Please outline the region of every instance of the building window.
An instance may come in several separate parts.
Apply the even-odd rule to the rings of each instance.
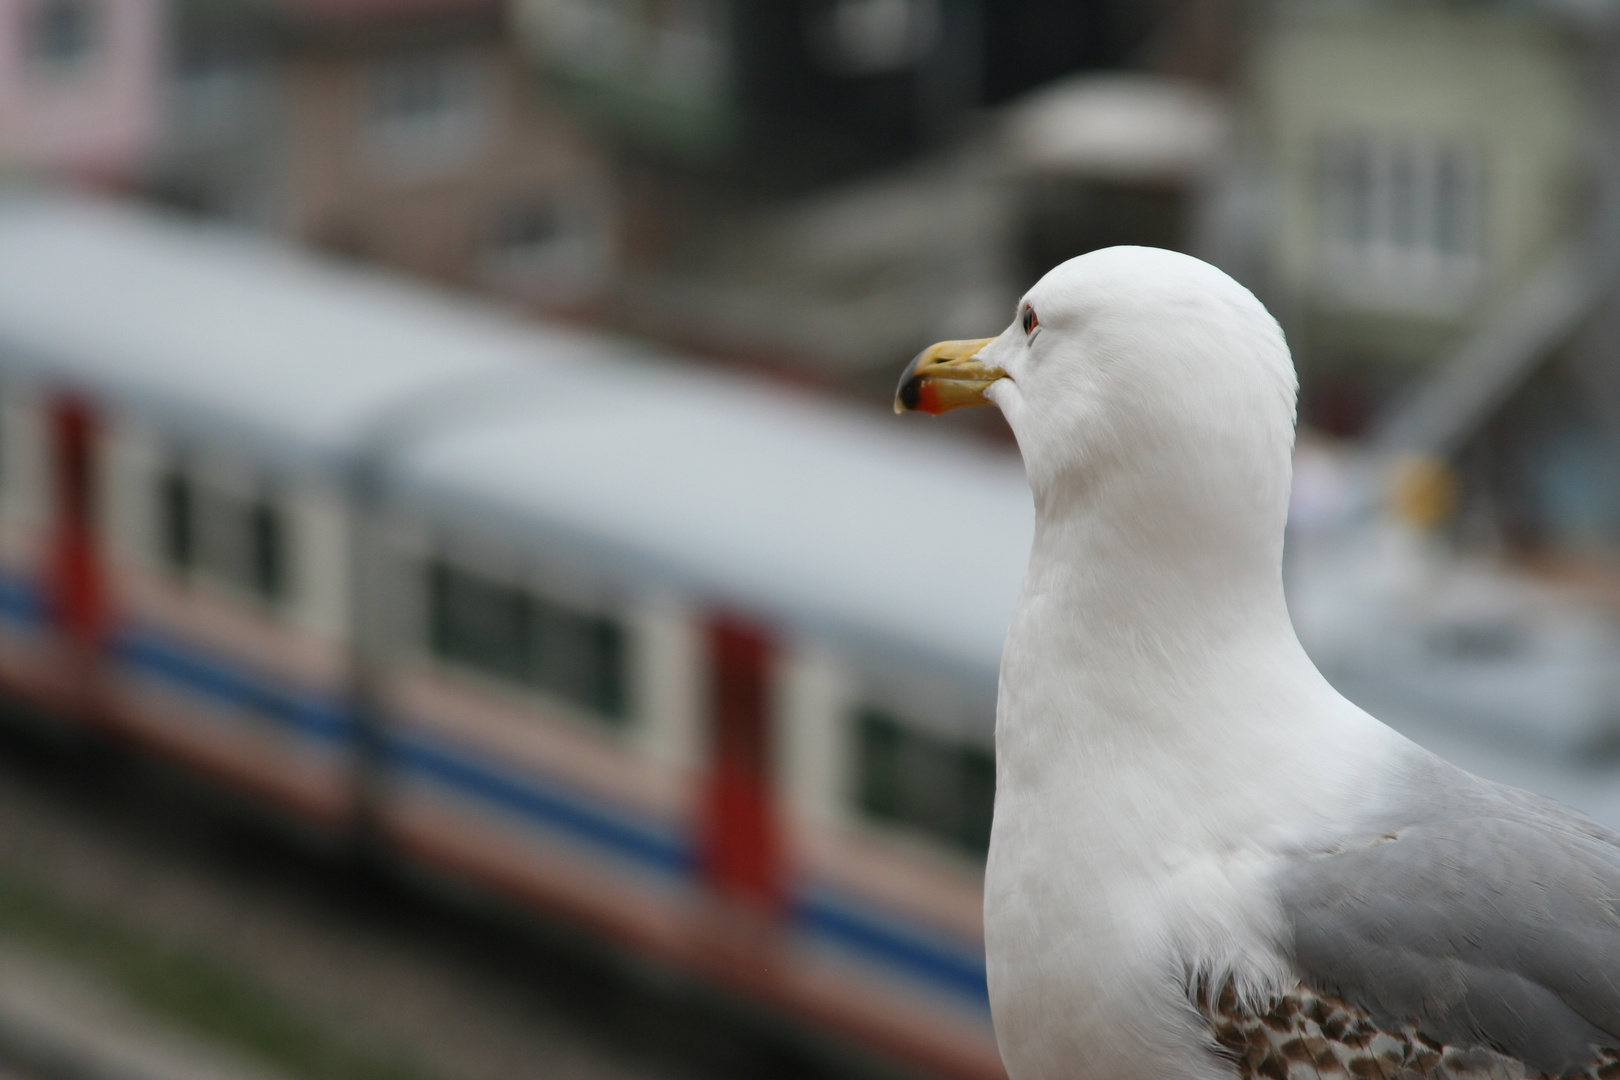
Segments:
[[[507,257],[525,260],[543,256],[564,240],[568,231],[563,212],[555,201],[543,199],[528,199],[510,205],[498,216],[492,238],[493,249]]]
[[[571,300],[599,289],[607,273],[611,254],[609,210],[605,196],[580,189],[567,198],[538,196],[513,200],[494,216],[482,262],[486,274],[500,285],[548,299]]]
[[[38,0],[31,13],[28,38],[30,56],[40,67],[57,72],[75,69],[85,62],[94,50],[96,42],[98,14],[94,0]]]
[[[721,15],[715,0],[663,0],[650,9],[651,23],[647,46],[648,56],[647,74],[651,82],[677,98],[704,100],[716,94],[722,87],[726,61]]]
[[[1481,245],[1482,171],[1479,155],[1463,144],[1430,138],[1353,135],[1327,139],[1321,152],[1320,193],[1324,253],[1334,277],[1352,283],[1369,283],[1386,290],[1466,288],[1476,278]]]
[[[536,0],[524,7],[525,28],[548,63],[558,70],[589,78],[645,85],[678,100],[708,101],[724,86],[727,60],[724,8],[714,0],[648,0],[635,4],[609,4],[588,0]]]
[[[438,560],[428,566],[428,642],[436,656],[508,682],[555,696],[607,721],[620,722],[627,716],[625,631],[616,620],[560,604],[520,586],[503,583]]]
[[[366,148],[378,170],[399,179],[439,178],[471,165],[488,140],[492,103],[487,68],[480,55],[460,50],[436,50],[395,55],[378,62],[371,71],[365,139]]]
[[[271,605],[284,600],[289,592],[289,553],[284,510],[266,494],[247,496],[205,484],[183,466],[174,466],[160,477],[157,494],[160,554],[163,561],[183,578],[200,580]]]
[[[857,715],[857,786],[860,809],[874,819],[919,832],[975,856],[983,856],[988,849],[995,782],[993,754],[982,747],[913,729],[881,711],[863,708]]]
[[[925,57],[938,37],[938,0],[832,0],[812,10],[812,38],[817,41],[823,60],[832,71],[845,76],[865,76],[892,73],[913,67]]]
[[[262,58],[251,49],[228,42],[200,42],[183,49],[177,57],[170,90],[174,121],[171,137],[191,146],[245,142],[261,136],[270,89],[268,68]]]

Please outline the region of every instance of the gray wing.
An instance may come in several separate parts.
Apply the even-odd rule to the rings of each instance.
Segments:
[[[1408,764],[1397,798],[1377,811],[1340,847],[1294,859],[1278,876],[1280,896],[1294,933],[1294,958],[1304,984],[1365,1009],[1376,1023],[1410,1023],[1439,1044],[1487,1046],[1554,1076],[1588,1064],[1597,1047],[1620,1048],[1620,836],[1557,803],[1475,777],[1419,751]]]

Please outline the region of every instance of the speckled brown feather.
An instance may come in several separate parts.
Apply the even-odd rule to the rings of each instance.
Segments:
[[[1412,1024],[1382,1031],[1366,1013],[1338,999],[1314,993],[1302,986],[1269,1002],[1264,1012],[1247,1007],[1229,984],[1213,1000],[1205,988],[1193,989],[1194,1003],[1208,1021],[1219,1051],[1235,1063],[1243,1080],[1523,1080],[1546,1076],[1526,1067],[1523,1062],[1485,1047],[1442,1046],[1422,1036]],[[1620,1080],[1620,1051],[1599,1051],[1585,1068],[1566,1075],[1594,1080]]]

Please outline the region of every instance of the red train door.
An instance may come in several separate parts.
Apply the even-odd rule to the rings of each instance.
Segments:
[[[50,426],[54,513],[51,545],[44,570],[44,596],[49,617],[63,647],[62,705],[88,719],[96,713],[95,673],[108,624],[106,590],[99,553],[97,524],[95,518],[94,417],[86,402],[75,396],[59,398],[51,407]]]
[[[763,629],[734,615],[719,615],[708,626],[711,716],[711,766],[702,836],[702,869],[711,888],[722,898],[765,913],[773,913],[782,905],[781,856],[771,781],[771,641]]]

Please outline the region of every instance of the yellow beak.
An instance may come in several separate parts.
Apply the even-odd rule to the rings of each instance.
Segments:
[[[992,404],[982,393],[987,387],[1006,375],[1000,368],[989,368],[974,358],[996,338],[981,339],[940,342],[922,351],[909,364],[901,377],[894,403],[894,412],[921,411],[936,415],[955,408]]]

